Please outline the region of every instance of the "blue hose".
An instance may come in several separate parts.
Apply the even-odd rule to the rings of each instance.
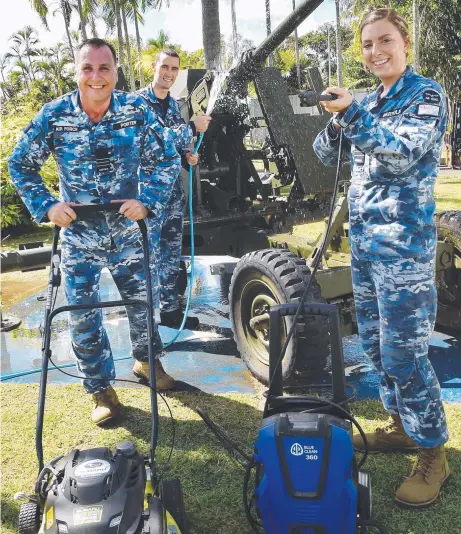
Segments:
[[[193,194],[193,168],[190,164],[189,167],[188,194],[188,199],[190,222],[190,244],[191,266],[190,271],[186,306],[182,322],[180,327],[172,339],[164,344],[164,348],[171,346],[177,339],[183,330],[186,322],[191,300],[192,290],[194,275],[194,238],[193,215],[193,204],[192,200]],[[193,155],[197,154],[203,139],[204,133],[200,133],[198,140],[193,151]]]
[[[164,347],[171,346],[177,339],[183,330],[186,322],[191,300],[192,290],[194,275],[194,240],[193,217],[193,204],[192,200],[193,192],[193,170],[192,166],[189,166],[188,195],[188,200],[190,219],[190,233],[191,265],[188,288],[187,301],[183,319],[180,327],[173,338],[168,342],[164,344]],[[40,367],[39,369],[33,369],[0,376],[0,382],[42,372]],[[193,154],[197,154],[203,139],[204,133],[200,133],[198,140],[194,149]],[[67,364],[57,365],[56,368],[61,369],[75,366],[75,363],[69,363]],[[114,361],[119,361],[131,359],[131,356],[125,357],[115,358]]]

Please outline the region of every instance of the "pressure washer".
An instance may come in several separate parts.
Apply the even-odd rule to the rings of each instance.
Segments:
[[[349,411],[348,404],[353,398],[347,396],[340,328],[339,312],[336,305],[305,303],[311,283],[323,257],[329,228],[332,220],[338,190],[343,146],[342,130],[339,135],[339,151],[335,183],[328,220],[322,243],[314,254],[310,277],[300,302],[278,305],[270,308],[269,351],[269,383],[262,422],[252,455],[247,454],[231,440],[225,431],[219,427],[198,407],[197,412],[225,446],[245,467],[243,490],[243,503],[248,520],[254,532],[268,534],[363,534],[373,528],[384,534],[385,528],[371,519],[372,506],[370,474],[362,468],[367,456],[366,436],[358,423]],[[312,395],[284,395],[281,363],[295,328],[314,315],[329,318],[332,374],[332,400]],[[302,94],[303,105],[316,105],[321,100],[334,100],[338,96],[333,94],[317,94],[311,90]],[[355,457],[352,440],[354,426],[365,441],[365,452],[358,462]],[[281,323],[284,316],[293,316],[292,326],[282,345]],[[326,386],[311,385],[304,388],[313,389]]]
[[[154,326],[152,288],[149,265],[149,249],[146,223],[141,219],[138,223],[142,239],[147,295],[146,301],[138,299],[116,300],[85,305],[71,305],[54,308],[57,292],[61,282],[60,258],[57,252],[60,228],[55,226],[53,235],[51,264],[45,309],[42,349],[42,364],[36,430],[36,448],[39,470],[34,496],[18,495],[23,501],[20,510],[18,526],[19,534],[113,534],[187,534],[188,529],[180,480],[164,480],[156,464],[156,452],[159,426],[153,344]],[[48,369],[52,354],[50,347],[52,320],[59,314],[67,311],[111,308],[117,306],[137,306],[146,310],[147,319],[148,357],[150,367],[151,429],[150,452],[148,456],[143,456],[132,441],[120,442],[113,451],[106,447],[99,447],[86,450],[75,449],[65,456],[60,456],[44,464],[42,439]],[[96,213],[120,210],[120,203],[96,205],[80,205],[72,207],[79,218],[93,217]]]

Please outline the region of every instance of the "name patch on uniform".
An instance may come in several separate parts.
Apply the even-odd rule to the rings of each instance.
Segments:
[[[82,129],[78,126],[72,125],[53,125],[53,128],[52,128],[54,132],[77,132],[81,130]]]
[[[439,93],[437,91],[428,89],[430,90],[425,90],[423,93],[423,97],[424,101],[430,104],[439,104],[441,101],[441,97]]]
[[[397,116],[402,114],[404,110],[403,108],[399,108],[401,109],[397,109],[386,112],[382,114],[381,118],[385,118],[390,117]]]
[[[421,115],[437,117],[439,116],[440,108],[440,106],[429,104],[419,104],[418,107],[417,111],[417,115]]]
[[[130,127],[140,126],[144,124],[144,121],[141,119],[131,119],[133,120],[129,120],[117,123],[113,125],[113,129],[115,130],[119,130],[124,129]]]

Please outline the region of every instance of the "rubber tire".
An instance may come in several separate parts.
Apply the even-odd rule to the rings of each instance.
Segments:
[[[170,513],[178,525],[182,534],[188,534],[189,531],[188,526],[188,521],[185,509],[183,494],[180,479],[163,480],[162,487],[162,499],[164,508]]]
[[[249,302],[242,302],[242,295],[248,293],[251,300],[251,284],[258,284],[261,278],[263,284],[271,284],[269,290],[277,304],[299,302],[311,273],[305,261],[286,249],[265,249],[247,254],[240,259],[234,270],[229,291],[229,305],[234,337],[241,357],[254,377],[268,385],[269,376],[268,353],[262,342],[258,344],[254,331],[247,324]],[[300,377],[308,383],[309,378],[325,369],[329,352],[329,335],[328,320],[320,317],[308,317],[306,323],[302,322],[293,335],[282,362],[282,377],[285,385]],[[318,283],[313,279],[306,302],[325,303]],[[292,324],[292,318],[287,316],[284,320],[284,335],[288,332]]]
[[[455,248],[455,254],[461,259],[461,211],[447,211],[435,214],[435,219],[437,227],[438,240],[452,243]],[[458,296],[455,303],[447,303],[438,298],[438,307],[437,324],[455,331],[461,331],[461,269],[459,268],[457,276],[457,286],[451,292]]]
[[[18,534],[37,534],[39,530],[40,526],[40,509],[38,504],[34,502],[26,502],[21,504],[19,515],[18,524]]]

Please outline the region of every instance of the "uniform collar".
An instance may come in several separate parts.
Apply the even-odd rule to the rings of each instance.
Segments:
[[[153,90],[152,83],[151,83],[143,90],[140,91],[147,96],[150,101],[154,104],[160,104],[160,101]],[[166,98],[170,97],[170,92],[168,92]]]
[[[403,89],[406,84],[408,80],[414,73],[412,66],[408,66],[404,72],[391,88],[387,94],[382,98],[389,99],[393,97],[399,93]],[[377,90],[377,94],[378,98],[381,98],[380,96],[383,90],[383,85],[381,84]]]
[[[118,97],[118,91],[114,90],[111,96],[111,101],[108,109],[104,117],[105,118],[117,113],[120,108],[120,103]],[[79,90],[77,89],[71,93],[71,99],[72,105],[74,110],[80,113],[85,113],[81,106],[79,95]]]

